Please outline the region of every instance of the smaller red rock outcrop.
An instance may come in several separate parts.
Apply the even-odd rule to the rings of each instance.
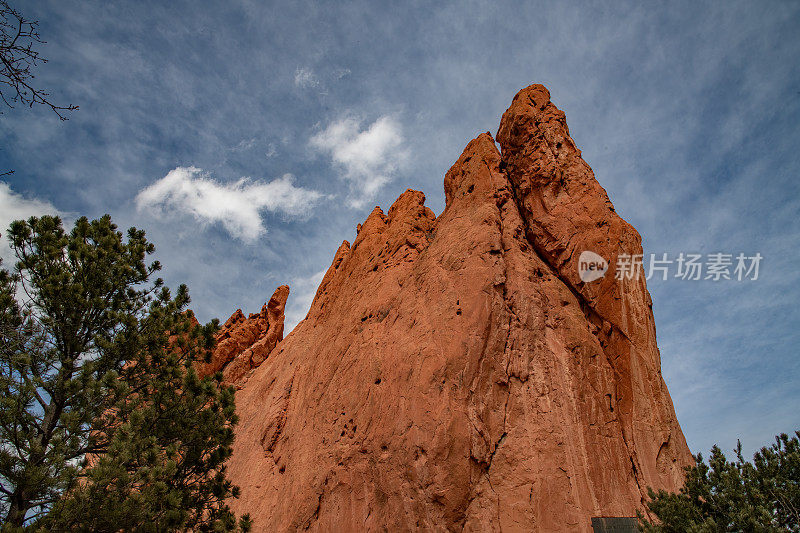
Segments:
[[[260,312],[245,316],[241,309],[237,309],[221,327],[216,336],[217,344],[209,362],[199,365],[198,372],[200,376],[206,376],[222,370],[224,383],[240,385],[246,375],[263,362],[278,343],[283,339],[285,306],[290,290],[286,284],[277,288],[268,302],[264,304]]]

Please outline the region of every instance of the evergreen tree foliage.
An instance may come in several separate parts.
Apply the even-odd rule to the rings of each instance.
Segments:
[[[200,326],[186,307],[190,301],[185,285],[173,297],[160,279],[150,280],[160,266],[157,262],[147,265],[144,258],[155,250],[142,231],[131,228],[125,240],[108,215],[98,220],[79,219],[68,235],[57,217],[46,216],[12,223],[8,236],[18,260],[13,273],[0,271],[0,480],[0,502],[3,506],[4,530],[93,531],[231,531],[250,528],[247,516],[237,521],[225,502],[239,492],[226,478],[225,461],[230,457],[236,420],[233,389],[220,384],[218,375],[199,379],[192,363],[210,354],[218,321]]]
[[[688,532],[800,532],[800,431],[790,438],[786,433],[777,436],[774,444],[757,452],[752,463],[743,459],[741,444],[737,444],[735,461],[728,461],[723,452],[716,446],[712,448],[708,464],[698,453],[695,466],[688,468],[684,485],[678,494],[648,489],[650,500],[647,505],[655,519],[649,522],[640,513],[640,523],[645,532],[681,533]]]

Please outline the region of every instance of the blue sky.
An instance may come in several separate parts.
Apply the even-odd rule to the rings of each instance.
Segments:
[[[800,290],[798,286],[800,187],[800,2],[556,2],[519,4],[508,2],[318,3],[81,1],[13,2],[27,16],[39,19],[47,62],[36,74],[56,102],[81,106],[66,123],[44,108],[6,110],[0,118],[0,168],[16,170],[0,184],[0,222],[45,211],[60,212],[66,219],[110,213],[118,225],[143,227],[156,245],[168,284],[188,283],[200,319],[227,318],[236,308],[256,312],[279,283],[292,286],[287,319],[292,325],[303,317],[317,284],[342,239],[353,240],[355,228],[376,204],[386,208],[407,187],[423,190],[436,214],[444,208],[442,177],[468,141],[484,130],[493,132],[517,90],[534,82],[546,84],[555,103],[566,112],[571,133],[619,212],[641,232],[646,253],[761,253],[764,258],[757,281],[650,280],[664,374],[691,449],[706,452],[714,442],[730,450],[739,437],[749,454],[778,433],[800,429]]]

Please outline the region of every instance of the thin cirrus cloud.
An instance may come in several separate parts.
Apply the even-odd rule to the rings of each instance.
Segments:
[[[250,244],[267,231],[262,220],[262,210],[292,216],[302,216],[323,196],[319,192],[295,186],[291,173],[269,182],[255,181],[245,177],[229,185],[217,182],[197,167],[177,167],[160,180],[140,191],[136,198],[136,205],[139,210],[151,209],[165,213],[190,214],[203,223],[220,223],[230,235]]]
[[[375,197],[378,191],[391,180],[393,175],[406,158],[400,124],[392,117],[387,115],[381,117],[363,130],[361,121],[353,117],[346,117],[331,123],[323,130],[312,136],[309,143],[312,149],[330,155],[334,165],[339,168],[342,178],[349,182],[350,192],[348,202],[351,207],[359,208]]]
[[[295,72],[294,80],[295,86],[302,88],[308,88],[315,87],[319,85],[319,81],[312,70],[307,68],[298,68]]]
[[[285,331],[291,332],[297,324],[305,318],[316,295],[316,292],[327,270],[324,269],[307,277],[300,276],[293,278],[290,282],[292,294],[287,303],[285,322]]]

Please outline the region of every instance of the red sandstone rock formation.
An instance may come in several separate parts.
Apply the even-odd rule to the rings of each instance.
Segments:
[[[237,512],[250,512],[259,531],[470,530],[589,531],[592,516],[631,516],[641,509],[647,486],[677,490],[691,458],[660,371],[650,299],[644,279],[616,281],[612,271],[600,280],[584,284],[578,276],[577,259],[582,250],[593,250],[614,265],[619,253],[641,254],[640,235],[618,215],[569,136],[563,113],[549,101],[549,92],[538,84],[520,91],[503,117],[498,135],[502,156],[488,132],[472,140],[445,177],[446,208],[438,218],[425,206],[422,192],[406,190],[386,213],[377,207],[360,228],[353,244],[344,241],[320,285],[308,316],[275,348],[257,368],[236,397],[240,418],[229,475],[242,489],[242,498],[231,503]],[[238,360],[239,345],[221,341],[218,360]],[[246,322],[233,316],[226,331],[238,331]]]
[[[259,366],[274,348],[283,338],[285,304],[289,294],[289,287],[284,285],[277,288],[273,295],[258,314],[251,314],[246,318],[239,308],[221,327],[216,336],[217,344],[209,362],[198,365],[198,375],[205,376],[222,370],[224,382],[240,385],[244,377],[253,369]]]

